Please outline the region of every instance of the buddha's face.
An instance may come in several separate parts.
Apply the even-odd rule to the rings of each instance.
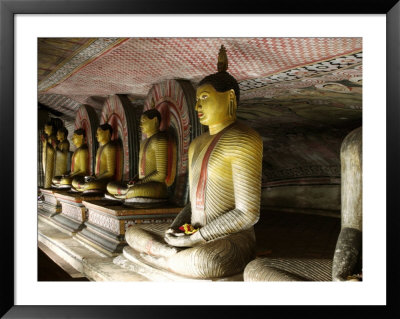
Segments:
[[[109,130],[103,130],[99,127],[97,130],[96,135],[97,140],[100,144],[104,144],[108,142],[110,139],[110,134]]]
[[[225,92],[217,92],[211,84],[204,84],[197,89],[196,94],[196,103],[195,110],[197,111],[199,120],[201,124],[209,126],[221,123],[233,117],[229,115],[229,106],[231,102],[235,99],[234,90],[230,90]]]
[[[65,135],[64,132],[58,131],[57,130],[57,134],[56,136],[58,141],[63,141],[65,139]]]
[[[44,127],[44,131],[49,137],[52,133],[52,126],[50,125],[45,125]]]
[[[75,133],[74,133],[72,137],[72,141],[73,143],[76,147],[80,147],[83,143],[83,135],[79,135]]]
[[[148,135],[148,134],[156,131],[158,127],[158,121],[157,117],[150,119],[145,115],[142,115],[141,118],[140,122],[140,126],[142,133]]]

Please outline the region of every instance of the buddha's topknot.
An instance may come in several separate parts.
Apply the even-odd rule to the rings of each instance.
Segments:
[[[228,61],[225,48],[222,44],[218,56],[218,61],[217,66],[218,72],[207,76],[200,81],[198,85],[199,86],[206,84],[211,84],[217,92],[225,92],[232,89],[235,91],[236,101],[239,102],[240,95],[240,91],[239,86],[235,78],[227,72],[228,66]]]

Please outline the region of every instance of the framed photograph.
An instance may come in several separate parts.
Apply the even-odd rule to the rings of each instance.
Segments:
[[[1,238],[3,243],[1,315],[7,318],[122,317],[157,318],[161,316],[175,317],[180,311],[194,317],[207,316],[247,315],[257,309],[261,315],[293,315],[305,317],[313,310],[321,315],[349,317],[371,313],[370,305],[378,317],[388,318],[400,313],[395,294],[399,274],[395,266],[395,243],[399,242],[396,193],[397,188],[399,155],[397,137],[399,133],[399,90],[400,4],[396,1],[327,1],[319,4],[314,1],[264,4],[254,2],[238,5],[206,1],[195,5],[176,1],[71,1],[0,1],[1,44],[0,125],[2,136],[0,146],[5,156],[0,157],[3,214]],[[313,95],[313,102],[328,113],[321,121],[330,125],[328,98],[337,97],[339,106],[354,111],[354,123],[363,127],[363,281],[358,283],[342,282],[220,282],[216,283],[182,282],[72,282],[38,281],[37,242],[38,235],[37,224],[38,148],[38,103],[45,105],[52,96],[41,94],[47,90],[60,94],[74,89],[74,83],[51,90],[53,84],[62,82],[73,70],[55,72],[44,68],[47,62],[38,57],[38,45],[52,45],[50,38],[73,38],[80,51],[64,46],[66,51],[84,53],[85,46],[105,50],[109,47],[88,39],[114,39],[111,48],[119,41],[123,45],[134,39],[210,39],[209,46],[214,47],[218,39],[239,39],[236,45],[245,47],[245,38],[270,39],[273,46],[288,46],[293,50],[299,50],[293,39],[303,38],[327,39],[325,49],[332,50],[330,39],[344,39],[343,61],[337,61],[339,54],[332,53],[333,58],[323,60],[318,51],[301,52],[297,56],[315,55],[316,66],[295,60],[288,54],[280,72],[271,69],[269,76],[258,77],[257,68],[277,59],[276,52],[287,53],[291,50],[277,49],[264,62],[256,53],[243,51],[247,65],[231,65],[238,74],[248,72],[239,83],[241,95],[252,97],[252,104],[273,97],[268,114],[274,117],[276,104],[284,106],[307,121],[316,119],[302,107],[304,91]],[[186,55],[188,75],[200,63],[204,62],[200,56],[210,48],[194,41],[202,49],[194,50],[187,48],[175,51],[177,55]],[[313,72],[312,85],[283,85],[282,77],[298,76],[298,83],[305,83],[300,72]],[[343,68],[349,75],[326,74],[323,80],[317,67],[341,68],[341,63],[351,63]],[[169,45],[160,41],[150,49],[159,51],[154,55],[162,59]],[[248,102],[248,113],[241,112],[238,117],[256,119],[258,113]],[[104,65],[93,63],[86,70],[86,80],[96,70],[100,73]],[[298,108],[289,106],[279,96],[290,93]],[[143,80],[154,62],[141,61]],[[281,180],[269,178],[264,181],[263,188],[274,187]],[[103,84],[94,80],[86,82],[87,87],[94,90]],[[118,54],[124,54],[122,50],[111,56],[109,63],[119,63]],[[53,81],[43,81],[51,73],[59,78]],[[130,60],[140,56],[140,52],[132,50]],[[97,58],[93,55],[89,63],[78,66],[84,68]],[[340,189],[340,173],[334,184]],[[288,39],[282,43],[271,39]],[[265,130],[260,123],[257,131]],[[341,98],[350,91],[349,98]],[[71,108],[71,119],[76,110]],[[350,119],[341,115],[343,122]],[[263,178],[268,170],[264,167]]]

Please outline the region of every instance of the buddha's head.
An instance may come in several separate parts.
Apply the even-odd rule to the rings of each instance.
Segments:
[[[196,91],[196,104],[195,109],[198,113],[200,123],[204,125],[211,126],[228,122],[234,122],[236,119],[236,110],[240,95],[240,91],[236,79],[227,72],[228,64],[225,48],[221,46],[218,59],[218,72],[210,75],[201,80]]]
[[[98,141],[100,145],[103,145],[109,142],[111,139],[112,134],[113,130],[110,124],[105,123],[107,124],[103,124],[98,127],[96,134],[97,141]]]
[[[63,141],[67,138],[68,134],[68,130],[64,127],[62,127],[57,130],[57,134],[56,136],[58,141],[62,142]]]
[[[85,130],[81,128],[76,130],[75,130],[73,135],[72,137],[72,141],[74,145],[78,148],[82,146],[84,142],[85,136]]]
[[[47,136],[51,136],[53,134],[54,130],[54,126],[52,122],[50,121],[46,122],[46,123],[44,127],[44,131]]]
[[[144,112],[143,113],[141,117],[140,124],[141,129],[143,134],[147,134],[146,135],[148,138],[160,130],[159,129],[161,121],[161,116],[160,112],[156,109],[151,109]]]

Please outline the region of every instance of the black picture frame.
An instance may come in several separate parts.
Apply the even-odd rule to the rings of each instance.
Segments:
[[[124,0],[54,0],[50,1],[36,0],[0,0],[0,56],[1,60],[0,81],[0,150],[9,150],[6,156],[0,156],[0,181],[9,181],[1,184],[2,213],[1,246],[1,303],[0,314],[6,318],[150,318],[189,316],[193,318],[206,317],[247,317],[257,311],[257,316],[280,316],[313,317],[314,313],[320,317],[351,318],[371,315],[375,318],[398,318],[400,314],[398,298],[399,272],[396,261],[399,254],[396,245],[399,241],[399,211],[398,190],[400,154],[398,145],[400,109],[399,53],[400,45],[400,3],[396,0],[355,0],[295,1],[257,2],[252,0],[239,3],[204,0],[197,5],[188,1],[138,0],[134,1]],[[184,306],[178,308],[167,306],[15,306],[14,301],[14,183],[14,142],[14,14],[69,14],[149,14],[277,14],[386,14],[387,24],[387,105],[386,132],[387,160],[386,164],[387,190],[386,214],[387,220],[387,278],[381,278],[387,282],[387,306],[311,306],[291,306],[287,307],[267,306],[193,306],[188,309]],[[3,170],[4,166],[11,169]]]

